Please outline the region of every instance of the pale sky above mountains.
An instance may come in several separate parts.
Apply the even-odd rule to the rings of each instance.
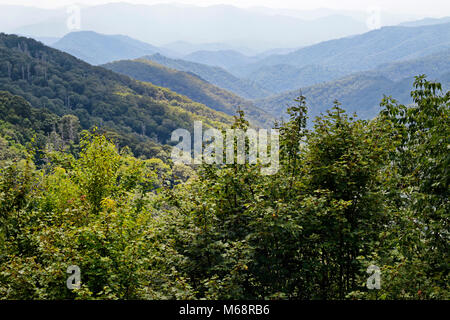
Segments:
[[[366,11],[374,8],[378,8],[382,11],[392,14],[415,14],[421,17],[441,17],[450,15],[450,1],[446,0],[429,0],[425,1],[421,0],[354,0],[317,0],[313,1],[307,0],[175,0],[90,0],[0,0],[0,4],[7,4],[22,5],[49,8],[55,8],[69,5],[75,3],[85,5],[94,5],[115,2],[125,2],[139,4],[174,3],[204,6],[221,4],[232,5],[239,7],[253,7],[257,6],[273,8],[289,8],[299,10],[308,10],[322,8],[345,10]]]

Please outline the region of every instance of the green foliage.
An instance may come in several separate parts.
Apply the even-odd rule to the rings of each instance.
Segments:
[[[138,80],[152,83],[152,84],[168,88],[173,91],[186,96],[193,100],[201,103],[217,111],[223,112],[229,115],[234,115],[239,107],[244,111],[251,122],[260,127],[269,127],[273,124],[272,117],[263,111],[257,108],[250,102],[239,97],[234,94],[213,85],[192,73],[183,72],[168,68],[146,59],[137,59],[135,60],[127,60],[112,62],[102,66],[109,70],[127,75]]]
[[[397,189],[391,205],[391,210],[396,213],[392,228],[385,236],[390,247],[390,255],[385,256],[385,272],[388,276],[386,290],[382,291],[384,297],[391,298],[397,296],[418,299],[449,298],[449,281],[450,259],[448,255],[450,211],[448,200],[449,196],[450,138],[450,91],[444,94],[440,83],[428,82],[424,76],[418,76],[414,84],[415,88],[411,95],[415,103],[411,108],[401,105],[391,98],[386,98],[383,102],[384,109],[381,118],[393,127],[393,133],[401,139],[393,160],[398,172],[398,178],[393,188]]]
[[[158,195],[154,192],[158,173],[152,169],[154,161],[136,159],[126,154],[120,154],[112,143],[102,135],[87,136],[82,139],[80,157],[76,160],[72,158],[69,170],[50,163],[46,172],[35,168],[30,160],[13,163],[1,169],[0,178],[1,238],[0,297],[10,299],[138,299],[190,298],[192,294],[189,285],[173,267],[179,263],[180,256],[160,241],[160,223],[154,219],[157,210],[153,203],[158,201]],[[72,292],[65,287],[66,276],[65,271],[69,265],[78,265],[82,271],[82,287]]]
[[[55,149],[43,151],[43,164],[33,164],[34,153],[31,147],[22,159],[5,160],[0,170],[0,298],[5,299],[449,299],[449,260],[448,253],[449,233],[448,182],[450,125],[449,121],[450,93],[442,93],[440,84],[428,81],[422,76],[417,78],[412,95],[414,106],[404,106],[387,97],[382,103],[383,109],[376,119],[361,120],[346,113],[337,101],[332,109],[315,119],[313,131],[307,128],[308,107],[305,96],[297,97],[295,105],[288,108],[289,120],[276,126],[280,133],[280,168],[274,175],[263,175],[263,164],[203,165],[195,169],[183,166],[171,166],[159,159],[144,160],[133,157],[128,149],[119,150],[104,134],[81,134],[78,153]],[[72,291],[66,288],[66,268],[75,264],[81,268],[81,288]],[[368,266],[373,264],[381,268],[381,290],[369,290],[366,286]],[[240,110],[232,127],[246,130],[249,124]],[[64,132],[68,133],[67,125],[77,123],[71,118],[63,121]]]
[[[51,118],[57,116],[73,115],[77,117],[81,128],[86,130],[96,127],[109,135],[118,135],[117,143],[122,147],[129,146],[136,155],[151,158],[156,156],[160,151],[168,151],[160,146],[169,142],[172,131],[178,128],[191,129],[194,120],[201,120],[207,125],[219,127],[232,121],[230,117],[164,88],[158,87],[148,83],[143,83],[98,67],[94,67],[69,55],[48,47],[37,41],[13,35],[0,34],[0,89],[23,98],[35,109],[40,109],[31,115],[39,119],[36,124],[43,128],[32,128],[47,134],[52,131],[55,121]],[[28,126],[22,120],[26,121],[28,104],[23,104],[24,108],[16,108],[12,99],[11,104],[16,112],[3,111],[1,117],[10,123]]]
[[[167,67],[186,72],[195,74],[208,82],[244,98],[249,99],[254,99],[264,97],[270,95],[271,93],[259,85],[252,81],[244,80],[237,77],[222,68],[198,63],[179,59],[174,59],[168,58],[160,54],[154,54],[150,56],[144,56],[143,58]]]

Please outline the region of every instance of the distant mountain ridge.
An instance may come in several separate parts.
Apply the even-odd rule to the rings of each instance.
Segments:
[[[106,35],[91,31],[80,31],[67,34],[51,46],[57,49],[66,52],[82,60],[94,65],[100,65],[115,61],[126,60],[130,60],[144,57],[164,66],[186,72],[191,72],[207,81],[224,89],[232,92],[247,99],[253,99],[268,96],[274,93],[258,85],[254,82],[240,79],[222,68],[200,63],[174,58],[180,54],[166,48],[162,48],[122,35]],[[244,57],[246,63],[252,59],[235,51],[203,51],[207,56],[211,55],[211,64],[214,64],[213,60],[221,59],[223,53],[225,52],[231,55],[231,60],[237,56]],[[194,52],[193,56],[203,52]]]
[[[426,18],[418,20],[411,21],[400,23],[399,26],[403,26],[412,27],[420,26],[433,25],[446,23],[450,23],[450,17],[444,17],[442,18]]]
[[[172,4],[141,5],[125,3],[109,3],[95,6],[81,7],[82,22],[81,26],[82,30],[92,30],[99,33],[110,34],[123,34],[159,46],[178,41],[184,41],[194,43],[226,43],[236,47],[248,47],[253,50],[265,50],[277,47],[294,47],[308,45],[322,41],[365,32],[369,29],[365,23],[343,15],[337,14],[312,20],[306,20],[288,16],[272,15],[227,5],[216,5],[204,7]],[[61,37],[70,32],[67,26],[67,13],[62,11],[41,21],[31,20],[29,24],[17,27],[12,32],[34,36]]]
[[[194,74],[180,71],[163,66],[146,59],[138,59],[134,60],[124,60],[106,64],[101,66],[115,72],[127,75],[137,80],[149,82],[155,85],[168,88],[175,92],[184,95],[213,109],[227,114],[231,116],[236,115],[238,107],[244,111],[246,116],[250,122],[260,127],[272,127],[274,119],[270,115],[254,106],[251,102],[243,99],[223,89],[217,87],[213,85]]]
[[[261,59],[256,56],[248,56],[233,50],[229,50],[209,51],[204,50],[200,51],[197,51],[183,57],[184,60],[200,63],[208,65],[221,67],[227,70],[231,68],[237,68],[241,66],[257,62]]]
[[[0,89],[24,98],[35,108],[46,110],[58,116],[73,115],[78,118],[82,129],[96,127],[114,137],[116,142],[122,146],[128,145],[137,156],[154,157],[161,149],[161,145],[170,143],[171,131],[181,128],[192,130],[194,121],[203,121],[205,127],[219,127],[232,123],[232,117],[209,108],[184,96],[167,89],[148,83],[140,82],[101,67],[95,67],[68,54],[44,45],[32,39],[0,33]],[[45,134],[50,134],[53,125],[48,124]]]
[[[52,47],[64,51],[81,59],[91,64],[96,65],[102,64],[117,60],[137,58],[146,55],[157,53],[171,54],[168,50],[159,48],[150,44],[139,41],[123,35],[107,35],[101,34],[91,31],[80,31],[78,32],[71,32],[56,42],[52,44]]]
[[[154,55],[142,57],[155,62],[161,65],[181,71],[187,72],[191,72],[199,76],[203,79],[219,87],[232,92],[244,98],[251,99],[259,98],[271,95],[273,92],[267,90],[254,82],[240,79],[222,68],[210,66],[180,59],[172,59],[159,54],[154,54]]]
[[[360,117],[370,118],[376,115],[379,109],[379,104],[384,95],[391,95],[402,103],[407,104],[412,102],[409,92],[415,76],[422,74],[426,74],[430,80],[441,82],[445,90],[450,90],[450,48],[421,58],[382,65],[375,70],[355,73],[334,81],[325,82],[312,86],[304,87],[267,98],[255,101],[256,105],[275,116],[285,114],[286,106],[292,104],[293,99],[301,94],[305,96],[311,108],[309,112],[311,119],[330,108],[336,98],[351,113],[356,112]]]
[[[184,56],[200,51],[227,51],[229,50],[238,52],[245,55],[252,56],[257,54],[257,51],[243,46],[235,46],[224,43],[217,43],[213,42],[207,43],[192,43],[184,41],[176,41],[160,46],[161,47],[177,53],[181,56],[180,57]]]
[[[298,88],[311,86],[323,82],[329,82],[346,76],[348,73],[338,68],[326,67],[319,65],[310,65],[300,68],[287,65],[274,65],[261,68],[249,75],[249,78],[271,91],[280,92],[298,89]],[[394,81],[398,81],[408,76],[416,75],[420,73],[425,73],[432,76],[441,72],[446,69],[450,69],[450,48],[421,58],[405,60],[398,62],[381,64],[377,67],[378,73]]]
[[[336,69],[349,73],[370,70],[381,64],[410,59],[419,58],[445,49],[450,48],[450,23],[416,27],[386,27],[359,35],[324,42],[297,50],[285,55],[273,55],[253,64],[231,70],[234,74],[244,78],[261,68],[268,66],[281,65],[290,65],[299,68],[309,65],[319,65]]]
[[[323,82],[335,80],[348,74],[348,73],[342,70],[330,67],[318,65],[309,65],[302,67],[296,67],[291,65],[281,64],[262,67],[253,72],[245,78],[255,82],[267,90],[272,92],[279,93],[291,90],[294,90],[301,87],[309,86]]]

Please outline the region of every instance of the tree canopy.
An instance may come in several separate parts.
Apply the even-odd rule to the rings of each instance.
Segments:
[[[121,148],[98,130],[80,133],[76,150],[50,148],[42,149],[3,138],[0,175],[0,297],[4,299],[449,299],[449,195],[450,93],[442,92],[440,84],[428,81],[422,76],[416,78],[411,95],[415,103],[410,106],[399,105],[392,97],[384,97],[379,115],[372,120],[362,120],[346,113],[338,101],[329,111],[315,119],[313,128],[307,128],[308,103],[301,95],[288,110],[290,119],[275,126],[280,131],[280,169],[273,175],[261,175],[261,164],[202,165],[193,168],[155,159],[138,159],[126,148]],[[15,119],[23,112],[33,115],[32,108],[11,95],[1,98],[0,108],[14,108],[14,112],[8,112],[8,123],[21,126]],[[77,265],[81,272],[81,288],[71,290],[66,287],[67,267]],[[374,265],[381,270],[381,288],[370,291],[366,286],[368,267]],[[64,137],[70,136],[70,128],[78,124],[73,117],[59,120]],[[232,127],[245,129],[248,125],[241,111]],[[36,162],[37,151],[45,161]],[[40,127],[32,127],[39,134]]]

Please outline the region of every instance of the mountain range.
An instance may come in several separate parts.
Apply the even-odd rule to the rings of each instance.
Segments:
[[[252,102],[247,101],[236,95],[209,83],[198,76],[190,72],[185,72],[165,67],[147,59],[137,59],[135,60],[124,60],[106,64],[102,66],[115,72],[127,75],[137,80],[149,82],[155,85],[168,88],[178,93],[186,96],[194,101],[199,102],[215,110],[226,113],[231,116],[236,115],[238,107],[244,111],[250,122],[262,127],[272,127],[274,118],[264,111],[254,106]]]
[[[387,27],[359,35],[329,41],[303,48],[285,55],[271,55],[255,63],[228,69],[231,73],[237,76],[254,82],[269,91],[278,93],[337,79],[352,73],[376,69],[380,65],[423,57],[450,48],[450,22],[436,25],[413,27]]]
[[[83,8],[83,29],[92,26],[91,31],[70,32],[56,41],[55,34],[41,33],[40,26],[51,26],[55,32],[60,32],[56,24],[63,18],[60,11],[47,12],[30,26],[44,43],[52,43],[53,49],[31,39],[3,34],[0,61],[1,82],[0,89],[25,98],[33,108],[45,108],[59,117],[68,114],[76,115],[85,129],[94,125],[116,132],[132,141],[135,149],[138,143],[168,143],[169,131],[176,127],[189,127],[188,121],[202,118],[209,124],[228,124],[238,108],[242,109],[253,124],[262,127],[269,127],[275,118],[283,118],[288,105],[301,93],[307,97],[312,118],[331,107],[337,98],[347,110],[365,118],[373,117],[384,94],[391,95],[406,104],[411,102],[409,94],[414,75],[423,74],[442,82],[445,88],[449,87],[450,64],[450,24],[448,18],[419,20],[369,31],[354,25],[350,28],[355,35],[326,36],[334,39],[307,46],[307,37],[300,34],[303,44],[289,40],[290,46],[262,51],[254,42],[225,40],[217,26],[228,23],[233,16],[238,27],[244,18],[254,23],[246,26],[259,27],[264,17],[268,27],[273,23],[278,26],[265,35],[269,41],[289,23],[297,26],[312,26],[320,21],[321,25],[333,26],[334,21],[342,27],[347,23],[362,22],[353,16],[346,23],[342,23],[343,16],[328,15],[302,20],[299,16],[275,14],[254,8],[246,10],[228,6],[200,7],[172,5],[143,6],[119,3]],[[196,16],[198,25],[209,23],[213,15],[220,16],[213,28],[197,39],[182,35],[183,42],[170,36],[178,26],[157,32],[150,27],[164,24],[161,18],[180,14],[180,9],[190,13],[188,18],[179,17],[178,21],[184,23]],[[151,23],[140,31],[122,28],[120,34],[110,34],[124,22],[112,24],[112,14],[119,12],[126,20],[133,15],[132,28],[139,26],[143,17],[152,17]],[[11,18],[3,23],[26,34],[28,27],[18,26]],[[226,33],[252,35],[255,30],[236,31],[234,24]],[[191,31],[196,38],[201,32],[190,25],[183,32]],[[92,15],[102,8],[106,10],[96,21]],[[206,36],[209,31],[216,35],[215,40]],[[25,10],[24,15],[37,14],[32,10]],[[106,25],[111,26],[106,33],[100,33]],[[128,110],[123,109],[129,100],[132,104]],[[163,44],[158,37],[163,37],[167,41]],[[264,35],[265,28],[257,31]],[[148,106],[159,105],[155,110]]]
[[[184,60],[215,66],[221,67],[228,70],[231,68],[239,68],[239,67],[258,62],[261,58],[258,56],[248,56],[236,51],[230,50],[226,50],[210,51],[202,50],[194,52],[183,57]]]
[[[155,54],[150,56],[145,56],[144,58],[165,66],[171,68],[187,72],[191,72],[199,76],[203,79],[215,85],[232,92],[244,98],[254,99],[271,95],[273,93],[265,89],[251,80],[240,79],[222,68],[193,62],[181,59],[172,59],[159,54]]]
[[[416,27],[387,27],[359,35],[333,40],[302,48],[286,54],[276,54],[248,56],[233,50],[223,50],[211,51],[205,50],[193,52],[180,58],[180,54],[163,47],[158,47],[125,36],[100,34],[93,32],[71,32],[52,46],[93,64],[101,64],[119,60],[135,59],[146,56],[160,64],[183,71],[193,72],[211,83],[240,95],[245,98],[261,98],[273,93],[277,93],[336,79],[355,72],[370,70],[382,64],[422,57],[450,47],[450,22]],[[208,68],[204,65],[218,67],[224,70]],[[212,74],[221,74],[220,78]],[[223,77],[226,81],[217,80]],[[153,56],[156,52],[161,55]]]
[[[110,3],[96,6],[80,7],[81,31],[90,30],[106,34],[123,34],[159,46],[179,41],[184,41],[194,43],[224,43],[237,47],[247,47],[253,50],[261,51],[277,47],[295,47],[307,45],[327,40],[368,31],[366,23],[338,13],[332,15],[310,20],[306,20],[284,15],[273,15],[226,5],[219,5],[204,7],[171,4],[139,5],[124,3]],[[4,30],[11,32],[33,36],[61,37],[71,31],[66,24],[70,14],[62,10],[42,13],[43,20],[34,18],[27,20],[28,15],[21,16],[20,13],[15,17],[17,21],[22,21],[22,25],[10,24]]]
[[[413,27],[386,27],[358,35],[327,41],[300,49],[291,53],[283,55],[272,55],[253,64],[231,70],[236,75],[245,77],[263,67],[278,65],[289,65],[299,68],[311,65],[319,65],[339,69],[347,73],[373,69],[380,64],[421,57],[450,47],[450,22],[436,25]]]
[[[138,58],[146,55],[150,55],[156,53],[161,53],[167,55],[172,55],[170,50],[159,48],[150,44],[139,41],[124,35],[105,35],[90,31],[82,31],[78,32],[71,32],[51,45],[52,47],[64,51],[81,59],[91,64],[96,65],[102,64],[117,60]]]
[[[255,105],[275,116],[285,114],[287,106],[291,105],[293,100],[300,95],[304,95],[307,99],[310,108],[309,113],[311,119],[331,108],[337,99],[349,113],[357,113],[360,118],[373,118],[378,112],[380,103],[384,95],[391,96],[403,104],[411,104],[412,100],[409,94],[415,75],[426,74],[429,80],[437,81],[442,83],[444,91],[450,89],[450,48],[437,53],[421,58],[381,65],[374,70],[352,74],[337,80],[325,82],[311,86],[304,87],[267,98],[255,101]]]
[[[411,27],[420,26],[433,25],[437,24],[450,23],[450,17],[445,17],[441,18],[426,18],[418,20],[409,21],[398,24],[401,26],[407,26]]]
[[[167,87],[196,101],[231,115],[238,105],[245,108],[254,124],[265,126],[274,118],[282,116],[288,103],[294,99],[301,90],[310,96],[310,102],[314,107],[312,111],[313,116],[331,106],[334,99],[343,99],[350,109],[359,112],[361,116],[370,117],[376,114],[377,107],[384,93],[402,97],[402,102],[406,103],[410,102],[408,95],[413,76],[424,73],[437,79],[450,69],[450,24],[445,23],[413,27],[387,27],[359,35],[325,42],[320,44],[302,48],[286,54],[276,54],[265,56],[247,56],[235,51],[228,50],[208,51],[198,51],[177,59],[171,58],[159,53],[140,56],[146,50],[163,51],[163,49],[128,38],[130,48],[143,48],[142,51],[137,50],[132,57],[126,56],[127,50],[120,48],[115,60],[107,48],[120,47],[122,37],[80,32],[73,34],[81,38],[94,35],[103,41],[98,41],[98,50],[92,50],[82,41],[76,42],[78,50],[68,51],[82,59],[84,54],[104,52],[105,61],[122,60],[115,63],[106,64],[106,67],[139,80],[147,81],[159,86]],[[137,57],[142,57],[137,61],[126,61]],[[256,99],[254,106],[248,99]],[[339,87],[345,95],[337,93]],[[251,68],[256,70],[246,74]]]
[[[129,146],[135,154],[150,157],[155,156],[161,149],[161,144],[170,143],[171,131],[180,128],[192,129],[194,121],[204,121],[204,126],[219,127],[232,123],[232,117],[216,111],[175,92],[149,83],[141,82],[100,67],[95,67],[68,54],[46,46],[32,39],[0,33],[0,91],[6,91],[13,95],[22,97],[33,107],[51,114],[53,118],[75,115],[83,130],[95,127],[111,135],[120,146]],[[47,123],[43,138],[54,130],[55,123]]]

